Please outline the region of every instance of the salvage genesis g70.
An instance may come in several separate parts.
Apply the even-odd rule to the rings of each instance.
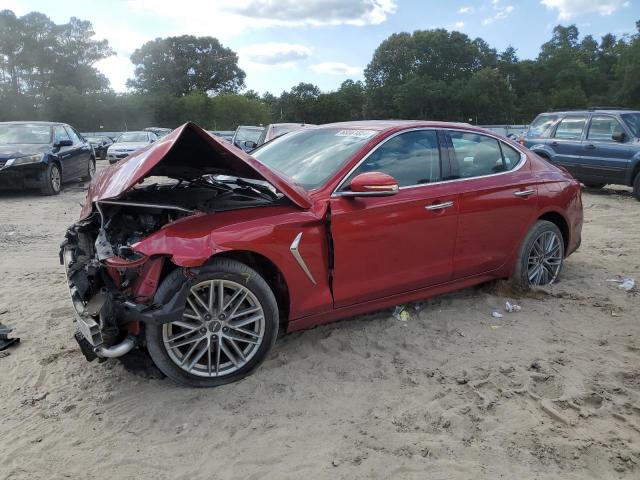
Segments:
[[[68,230],[61,248],[78,327],[76,337],[87,359],[148,355],[162,372],[181,384],[199,387],[219,386],[246,376],[264,360],[279,332],[296,330],[509,276],[523,286],[548,285],[559,276],[564,259],[580,245],[583,215],[579,183],[567,173],[511,141],[466,124],[395,121],[373,121],[324,125],[300,130],[266,143],[250,156],[190,123],[106,170],[91,183],[79,221]]]

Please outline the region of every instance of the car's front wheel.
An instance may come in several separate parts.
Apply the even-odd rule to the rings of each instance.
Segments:
[[[147,326],[146,337],[149,354],[158,368],[171,379],[183,385],[194,387],[212,387],[236,381],[246,376],[262,363],[277,337],[279,321],[276,299],[265,280],[254,270],[242,263],[229,259],[216,259],[200,270],[192,281],[183,316],[180,320],[155,327]],[[180,269],[171,273],[163,282],[158,291],[159,298],[177,291],[186,279]]]
[[[87,169],[87,174],[82,177],[82,181],[89,181],[94,177],[96,170],[96,163],[95,158],[91,157],[88,162]]]
[[[50,162],[43,173],[41,182],[40,191],[42,195],[56,195],[60,193],[62,183],[61,179],[62,177],[60,168],[57,163]]]
[[[512,280],[518,285],[525,288],[549,285],[557,279],[561,271],[564,257],[564,241],[561,231],[554,223],[544,220],[538,220],[527,234],[520,249],[515,270]]]
[[[607,184],[605,183],[598,183],[586,182],[584,183],[585,187],[586,187],[590,189],[601,189]]]

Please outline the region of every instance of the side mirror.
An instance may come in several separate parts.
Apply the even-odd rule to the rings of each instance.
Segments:
[[[68,139],[62,139],[55,143],[55,146],[60,147],[72,146],[73,144],[72,140]]]
[[[357,175],[350,183],[349,186],[350,190],[346,191],[340,192],[341,196],[359,197],[370,196],[386,196],[395,195],[399,190],[399,186],[397,180],[387,174],[380,172],[368,172]]]
[[[255,149],[257,147],[257,143],[253,141],[248,140],[244,142],[244,146],[247,148],[251,149]]]
[[[613,134],[612,135],[611,139],[617,142],[624,142],[626,138],[626,136],[625,132],[621,131]]]

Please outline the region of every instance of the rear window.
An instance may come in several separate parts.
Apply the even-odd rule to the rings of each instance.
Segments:
[[[551,126],[556,122],[559,117],[558,115],[543,114],[538,116],[530,125],[526,135],[528,137],[537,137],[548,136],[548,131]]]

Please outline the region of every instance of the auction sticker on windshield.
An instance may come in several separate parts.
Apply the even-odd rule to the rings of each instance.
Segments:
[[[371,130],[341,130],[335,134],[335,136],[344,137],[369,138],[372,137],[377,131]]]

